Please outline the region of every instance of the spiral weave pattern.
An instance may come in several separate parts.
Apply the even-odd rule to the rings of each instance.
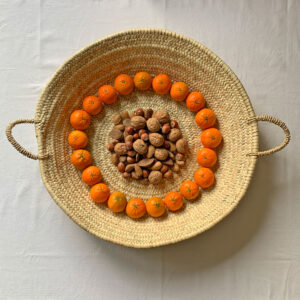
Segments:
[[[48,191],[59,206],[79,225],[96,236],[125,246],[143,248],[158,246],[177,242],[196,235],[210,228],[232,211],[245,193],[254,170],[257,157],[246,154],[258,152],[258,135],[256,122],[247,122],[255,116],[246,92],[235,75],[219,58],[204,46],[192,40],[168,31],[146,29],[126,31],[98,41],[80,51],[63,64],[54,75],[41,94],[36,110],[35,119],[40,121],[35,124],[40,155],[46,154],[50,156],[40,161],[41,174]],[[150,217],[135,221],[122,214],[115,214],[109,211],[106,206],[93,203],[89,196],[89,189],[81,180],[81,173],[69,162],[72,151],[66,140],[72,128],[69,123],[69,115],[76,109],[81,108],[83,98],[96,93],[100,85],[112,83],[114,78],[121,73],[133,75],[139,71],[146,71],[152,74],[166,73],[175,81],[185,81],[191,90],[198,90],[203,93],[209,107],[215,111],[218,121],[217,125],[223,134],[224,140],[219,152],[219,161],[216,167],[216,185],[212,189],[203,191],[197,200],[186,203],[185,208],[177,213],[170,213],[166,216],[157,220]],[[101,169],[105,182],[112,191],[124,191],[128,199],[132,197],[140,197],[145,200],[152,196],[164,196],[169,190],[178,190],[181,182],[186,179],[193,179],[193,172],[197,169],[196,154],[200,147],[200,138],[201,131],[194,121],[194,114],[187,109],[184,103],[177,103],[168,96],[160,96],[151,91],[143,92],[135,91],[131,95],[119,97],[118,102],[105,108],[97,117],[92,117],[92,125],[87,131],[89,138],[88,150],[91,151],[95,164]],[[191,151],[187,161],[187,166],[171,181],[166,180],[158,186],[145,185],[133,180],[125,180],[110,161],[110,154],[106,148],[113,115],[121,110],[133,111],[139,107],[157,109],[162,108],[167,109],[171,117],[177,120],[184,135],[188,140]]]

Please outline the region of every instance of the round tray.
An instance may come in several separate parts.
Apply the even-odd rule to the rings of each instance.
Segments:
[[[10,124],[7,129],[8,140],[23,154],[34,159],[39,159],[42,178],[47,189],[54,200],[71,219],[87,231],[100,238],[129,247],[146,248],[174,243],[194,236],[208,229],[225,217],[235,208],[245,193],[251,179],[258,156],[269,154],[282,149],[289,141],[289,132],[284,123],[271,117],[262,116],[256,117],[248,97],[240,81],[224,62],[203,45],[183,36],[165,30],[143,29],[122,32],[102,39],[84,48],[69,59],[60,67],[46,86],[39,99],[34,120],[18,120]],[[215,111],[218,121],[217,125],[223,134],[224,141],[219,151],[219,162],[216,168],[216,184],[212,189],[203,191],[198,199],[185,205],[184,209],[176,213],[171,213],[159,219],[148,217],[138,221],[131,219],[124,214],[114,214],[104,205],[97,205],[89,198],[89,189],[81,180],[81,174],[70,162],[72,150],[67,141],[67,136],[72,129],[69,123],[69,117],[72,111],[81,107],[83,98],[97,93],[98,88],[104,84],[112,83],[114,78],[121,73],[133,75],[139,71],[146,71],[151,74],[166,73],[175,81],[185,81],[191,90],[200,90],[204,95],[208,106]],[[91,127],[87,130],[89,141],[88,149],[103,173],[104,181],[112,191],[124,191],[128,199],[138,196],[145,200],[152,196],[164,196],[169,190],[178,190],[180,183],[186,179],[192,179],[197,166],[195,157],[200,145],[200,135],[201,131],[194,121],[194,114],[187,109],[184,103],[177,103],[168,96],[159,96],[152,91],[144,92],[135,91],[129,96],[121,96],[117,103],[105,107],[102,113],[93,119]],[[174,181],[167,181],[157,186],[141,184],[137,181],[123,179],[121,175],[110,161],[110,155],[106,147],[109,131],[113,125],[111,121],[114,113],[124,109],[132,111],[140,107],[157,109],[166,108],[172,117],[178,120],[184,136],[188,138],[191,151],[186,168],[181,170],[180,176],[175,176]],[[284,142],[274,149],[258,153],[258,135],[257,120],[270,121],[282,127],[286,134]],[[33,155],[20,146],[11,135],[12,127],[19,123],[35,123],[39,154]]]

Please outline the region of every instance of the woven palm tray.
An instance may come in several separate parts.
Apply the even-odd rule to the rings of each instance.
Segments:
[[[129,247],[144,248],[159,246],[177,242],[194,236],[210,228],[230,213],[237,205],[245,193],[250,182],[258,156],[266,155],[282,149],[289,141],[290,137],[288,129],[283,122],[271,117],[255,115],[249,99],[242,85],[236,76],[224,62],[203,45],[190,39],[172,32],[161,30],[143,29],[126,31],[109,36],[94,43],[81,50],[65,62],[56,72],[43,90],[38,102],[33,120],[17,120],[9,125],[7,129],[8,138],[18,151],[30,158],[39,160],[41,173],[44,184],[54,200],[73,221],[92,234],[100,238]],[[97,205],[89,198],[89,189],[81,180],[81,173],[69,162],[72,151],[66,140],[71,130],[68,118],[73,110],[81,108],[83,98],[96,93],[99,87],[104,84],[111,84],[116,76],[121,73],[133,75],[139,71],[146,71],[153,75],[161,73],[167,73],[173,81],[185,81],[191,90],[199,90],[204,94],[208,107],[215,111],[218,121],[217,125],[223,134],[224,141],[219,151],[219,162],[216,168],[216,185],[212,189],[203,191],[198,200],[187,203],[179,213],[171,213],[159,219],[148,217],[138,221],[131,219],[124,214],[114,214],[104,205]],[[195,155],[200,148],[200,137],[201,131],[194,121],[194,114],[187,109],[184,103],[173,101],[169,95],[159,95],[151,91],[143,92],[135,91],[131,95],[119,97],[117,103],[105,107],[101,114],[93,119],[92,124],[87,131],[89,138],[88,150],[92,153],[95,164],[102,170],[104,181],[112,191],[123,191],[128,198],[139,197],[145,200],[153,196],[164,196],[169,190],[177,190],[183,180],[192,179],[194,171],[198,168]],[[155,109],[163,108],[169,111],[171,118],[177,118],[184,136],[188,138],[191,154],[187,160],[187,166],[171,181],[166,181],[159,185],[144,185],[135,180],[125,180],[110,161],[110,155],[106,147],[108,140],[108,134],[113,125],[112,120],[113,115],[121,110],[133,111],[140,107]],[[259,146],[257,120],[269,121],[282,127],[286,135],[282,144],[274,149],[258,153]],[[25,150],[12,136],[12,128],[18,123],[35,123],[39,154],[35,155]]]

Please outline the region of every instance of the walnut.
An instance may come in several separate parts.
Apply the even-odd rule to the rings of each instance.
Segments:
[[[155,158],[157,158],[159,160],[163,160],[167,159],[167,158],[169,154],[167,150],[165,149],[164,149],[159,148],[155,150]]]
[[[162,173],[158,171],[151,171],[151,173],[149,175],[148,179],[150,183],[155,184],[159,184],[157,183],[161,182],[162,178]]]
[[[160,130],[160,126],[161,127],[159,122],[158,119],[154,118],[151,118],[147,120],[147,126],[148,130],[152,132],[156,132]]]
[[[147,145],[143,140],[139,139],[138,139],[133,143],[133,147],[136,152],[140,154],[146,154],[148,150],[148,146]]]
[[[114,149],[115,153],[117,153],[119,155],[125,155],[127,153],[126,144],[124,143],[119,143],[115,145]]]
[[[154,112],[152,116],[154,118],[158,119],[159,123],[162,124],[168,123],[170,121],[170,117],[168,111],[166,110],[159,110],[155,112]]]
[[[156,147],[159,147],[163,145],[164,143],[164,138],[161,134],[157,133],[152,133],[150,134],[149,135],[149,140],[152,145]]]
[[[131,124],[134,128],[135,129],[141,129],[145,127],[146,123],[146,121],[144,117],[140,116],[135,116],[131,118]]]
[[[175,128],[171,129],[171,130],[168,136],[169,141],[174,142],[176,142],[181,136],[181,132],[178,128]]]
[[[188,143],[186,139],[182,138],[178,140],[177,140],[176,144],[176,148],[179,153],[186,153],[188,150]]]

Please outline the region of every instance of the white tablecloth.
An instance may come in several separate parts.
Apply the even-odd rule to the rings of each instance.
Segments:
[[[119,0],[57,1],[44,0],[26,1],[8,1],[0,0],[0,67],[1,135],[0,176],[1,180],[0,219],[0,299],[229,299],[300,299],[300,162],[299,158],[300,64],[300,0],[248,1],[195,1],[148,0],[144,1]],[[38,162],[26,158],[17,153],[7,141],[4,132],[6,125],[15,118],[33,118],[37,99],[43,87],[59,65],[77,50],[98,39],[121,30],[140,27],[166,28],[188,36],[201,42],[220,56],[237,74],[249,94],[256,113],[276,116],[288,123],[292,136],[292,142],[285,150],[268,157],[260,158],[249,190],[237,209],[228,217],[214,228],[197,237],[175,245],[147,250],[129,249],[97,239],[84,231],[70,220],[52,200],[41,181]],[[274,126],[262,124],[260,128],[261,148],[265,149],[279,144],[283,138],[282,131]],[[13,130],[17,139],[32,152],[37,150],[33,126],[25,125]]]

